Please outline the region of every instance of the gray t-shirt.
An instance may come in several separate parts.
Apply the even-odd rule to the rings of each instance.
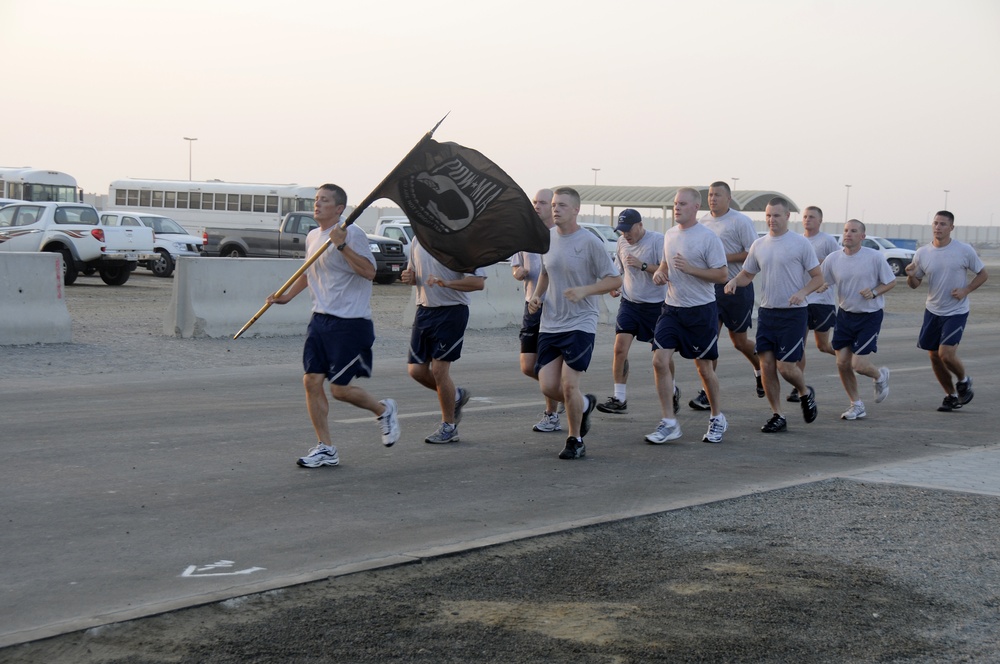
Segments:
[[[523,267],[528,273],[522,283],[524,284],[525,302],[529,301],[533,297],[541,271],[542,263],[540,254],[522,251],[514,254],[511,259],[511,263],[512,267]]]
[[[699,223],[685,229],[677,225],[669,229],[665,235],[663,252],[668,264],[668,280],[665,301],[668,305],[686,308],[705,305],[716,301],[714,283],[682,272],[676,268],[675,261],[677,255],[681,254],[690,266],[700,268],[718,268],[726,265],[725,252],[722,241],[707,227]]]
[[[849,255],[842,250],[830,254],[823,261],[821,269],[825,282],[836,287],[837,299],[840,309],[854,313],[871,313],[882,309],[885,304],[885,296],[881,295],[871,299],[865,299],[860,293],[869,288],[874,289],[881,284],[894,283],[895,277],[891,268],[880,252],[867,247],[862,247],[855,254]]]
[[[726,213],[718,217],[714,217],[710,214],[703,217],[699,222],[709,228],[721,239],[726,254],[740,253],[748,250],[758,236],[751,219],[746,215],[731,208]],[[728,276],[730,280],[739,273],[743,266],[742,262],[730,262],[728,266]]]
[[[445,280],[458,280],[470,275],[486,278],[486,272],[481,268],[476,269],[474,273],[461,273],[448,268],[435,259],[430,253],[423,249],[419,242],[414,238],[410,255],[410,268],[415,272],[416,304],[427,308],[450,306],[463,304],[468,306],[471,302],[471,293],[440,286],[430,287],[426,285],[426,280],[433,275]]]
[[[819,261],[822,264],[827,256],[835,252],[839,251],[841,247],[833,236],[826,233],[820,232],[813,236],[805,238],[812,244]],[[821,293],[813,292],[807,296],[807,304],[816,304],[835,305],[835,290],[832,286]]]
[[[371,319],[372,281],[357,274],[342,253],[333,246],[325,251],[306,271],[310,293],[313,301],[312,311],[344,318],[360,318]],[[347,228],[346,242],[351,249],[368,260],[374,267],[376,263],[365,232],[357,226],[352,225]],[[306,254],[310,257],[328,240],[332,227],[324,231],[317,226],[308,232],[306,239]]]
[[[555,333],[578,331],[596,334],[599,315],[598,296],[585,297],[579,302],[571,302],[562,295],[567,289],[591,285],[607,276],[618,276],[618,271],[603,244],[595,235],[582,228],[568,235],[561,235],[556,227],[550,230],[550,249],[542,258],[543,268],[549,277],[540,326],[540,333]]]
[[[794,305],[789,302],[790,297],[802,288],[811,279],[807,275],[808,271],[818,266],[819,262],[811,243],[801,235],[790,231],[776,237],[769,234],[753,243],[743,268],[747,272],[751,274],[760,273],[760,308],[784,309],[806,307],[805,301],[798,305]]]
[[[629,267],[625,261],[627,256],[632,256],[655,270],[662,260],[663,252],[663,234],[653,231],[646,230],[640,240],[631,246],[624,237],[619,237],[615,259],[615,263],[623,277],[622,297],[634,303],[663,303],[665,296],[666,286],[656,285],[652,280],[653,273],[649,271],[644,272],[638,267]]]
[[[916,266],[915,277],[922,279],[926,277],[929,289],[925,307],[930,313],[940,316],[949,316],[967,313],[971,310],[968,297],[959,300],[950,295],[955,288],[964,288],[968,282],[967,272],[979,273],[985,266],[971,245],[953,239],[943,247],[935,247],[932,243],[917,249],[913,262]]]

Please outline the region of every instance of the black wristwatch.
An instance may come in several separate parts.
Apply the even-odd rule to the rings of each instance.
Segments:
[[[646,272],[647,268],[647,263],[643,262],[641,266],[641,271]]]
[[[336,246],[337,250],[342,252],[348,243],[346,241]]]

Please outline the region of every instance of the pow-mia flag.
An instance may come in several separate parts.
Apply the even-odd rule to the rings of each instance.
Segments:
[[[479,152],[454,143],[438,143],[427,135],[350,216],[354,217],[372,201],[382,198],[392,199],[407,215],[422,246],[444,265],[459,272],[467,272],[506,259],[518,251],[545,253],[549,247],[549,231],[541,221],[527,195],[504,171]]]

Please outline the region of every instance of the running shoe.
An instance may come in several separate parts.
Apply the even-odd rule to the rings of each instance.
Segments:
[[[584,438],[590,430],[590,417],[597,403],[596,396],[592,394],[584,394],[585,399],[584,410],[581,421],[580,432],[581,430],[580,439]]]
[[[559,458],[567,460],[583,458],[586,453],[586,449],[582,440],[570,436],[567,438],[566,445],[563,451],[560,452]]]
[[[460,441],[456,424],[451,424],[442,422],[436,432],[425,438],[425,442],[431,444],[441,444],[457,442]]]
[[[680,388],[675,383],[673,393],[673,411],[675,415],[678,413],[680,408],[681,392]]]
[[[701,442],[716,443],[721,443],[723,434],[728,429],[728,424],[724,414],[710,418],[708,431],[703,437]]]
[[[385,407],[384,413],[376,419],[381,431],[382,440],[383,446],[390,447],[396,443],[400,438],[401,432],[397,414],[398,411],[396,402],[392,399],[386,399],[379,402]]]
[[[879,377],[874,382],[875,403],[881,403],[889,395],[889,384],[890,370],[886,367],[881,367],[879,370]]]
[[[951,395],[947,395],[943,400],[942,404],[936,409],[940,412],[950,412],[959,409],[963,406],[957,396]]]
[[[863,403],[860,402],[856,403],[852,403],[850,408],[841,415],[841,419],[848,420],[856,420],[865,418],[867,414]]]
[[[758,398],[764,398],[766,395],[763,385],[761,375],[755,375],[756,388],[756,394]]]
[[[662,444],[671,440],[675,440],[681,437],[682,433],[681,428],[678,421],[671,425],[661,420],[655,431],[645,436],[645,441],[654,444]]]
[[[973,399],[974,395],[972,387],[973,382],[971,377],[967,376],[966,381],[956,383],[956,387],[958,398],[960,405],[964,405],[968,403]]]
[[[308,468],[315,468],[323,466],[335,466],[339,464],[339,457],[335,446],[329,446],[319,442],[315,447],[311,449],[307,455],[297,460],[297,465]]]
[[[625,401],[620,400],[613,396],[611,396],[603,403],[596,405],[597,410],[606,413],[617,413],[619,414],[627,412],[627,400]]]
[[[696,410],[710,410],[711,408],[708,398],[704,390],[701,390],[696,397],[689,401],[689,407]]]
[[[761,431],[765,433],[775,433],[785,431],[787,428],[787,423],[785,418],[779,414],[775,413],[768,421],[766,424],[761,427]]]
[[[800,403],[802,410],[804,419],[806,423],[812,423],[817,418],[818,410],[815,399],[815,392],[813,388],[807,385],[807,393],[800,396]]]
[[[793,388],[791,392],[786,399],[786,401],[794,403],[798,403],[800,401],[800,397],[798,392],[796,388]]]
[[[462,416],[462,407],[467,404],[471,396],[470,392],[464,388],[459,387],[457,390],[459,395],[455,403],[454,417],[456,426],[461,422]]]
[[[556,432],[561,430],[560,419],[558,413],[550,413],[544,412],[539,422],[532,427],[532,430],[536,432]]]

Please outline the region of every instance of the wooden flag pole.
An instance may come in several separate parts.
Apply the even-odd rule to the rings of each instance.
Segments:
[[[425,142],[431,138],[436,130],[449,114],[445,115],[407,154],[400,162],[379,184],[352,212],[342,224],[345,228],[353,223],[362,212],[376,200],[382,187],[392,175],[399,166],[406,162]],[[328,239],[316,252],[306,259],[302,266],[274,293],[274,297],[279,297],[290,288],[301,275],[331,246],[332,242]],[[265,303],[243,327],[234,335],[233,340],[237,339],[259,319],[270,307],[271,303]]]

